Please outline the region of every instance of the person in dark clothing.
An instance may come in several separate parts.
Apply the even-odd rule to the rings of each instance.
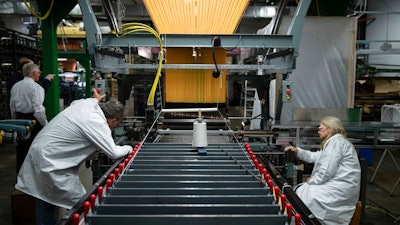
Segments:
[[[26,57],[22,57],[18,60],[17,71],[17,72],[12,75],[8,78],[6,86],[7,92],[8,97],[10,98],[10,95],[12,87],[18,82],[24,79],[24,77],[22,73],[22,68],[25,64],[29,63],[33,63],[34,62],[30,59]],[[51,81],[53,80],[54,76],[54,74],[48,74],[45,79],[41,79],[37,82],[44,88],[45,92],[46,92],[51,85]]]

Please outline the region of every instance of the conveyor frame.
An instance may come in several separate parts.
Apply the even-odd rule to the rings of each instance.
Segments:
[[[209,150],[210,158],[200,158],[204,156],[195,156],[187,144],[172,144],[140,143],[131,161],[114,185],[109,188],[110,196],[104,195],[102,202],[107,204],[101,209],[95,208],[93,212],[89,213],[87,219],[90,224],[97,224],[101,225],[118,222],[118,224],[129,224],[134,220],[136,224],[209,224],[229,223],[233,225],[246,223],[259,224],[280,224],[287,220],[280,213],[269,215],[264,214],[270,209],[274,210],[274,206],[267,206],[267,202],[274,202],[274,196],[269,190],[259,171],[255,167],[254,162],[250,160],[248,154],[243,154],[244,150],[241,144],[213,144],[208,147],[222,152],[233,147],[238,150],[232,153],[228,150],[223,158],[219,153]],[[295,212],[303,215],[303,223],[308,224],[320,224],[298,198],[290,187],[270,162],[266,161],[264,163],[275,183],[292,204]],[[104,186],[105,181],[123,161],[119,159],[77,204],[57,225],[71,224],[72,218],[75,213],[82,214],[84,202],[90,199],[91,194],[97,194],[98,186]],[[162,209],[160,203],[168,208],[164,213],[153,215],[147,213],[157,213]],[[168,214],[169,210],[179,210],[183,214],[175,215]],[[164,152],[171,152],[170,156],[160,157],[160,149]],[[118,213],[114,216],[102,215],[103,211]],[[236,163],[230,164],[221,158],[229,159]],[[201,212],[208,212],[208,214],[197,214],[190,210]],[[146,145],[151,147],[156,150],[146,149]],[[179,165],[175,164],[176,161],[183,161]],[[246,171],[246,175],[237,175]],[[175,182],[183,177],[183,181]],[[198,175],[193,171],[202,172]],[[178,176],[177,170],[182,171]],[[217,185],[210,188],[210,184]],[[146,182],[146,178],[152,178]],[[240,204],[236,203],[240,199]]]

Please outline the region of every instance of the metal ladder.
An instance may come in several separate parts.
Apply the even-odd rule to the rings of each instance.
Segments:
[[[218,224],[241,225],[246,224],[259,225],[278,225],[287,223],[287,217],[281,214],[279,204],[275,202],[270,190],[262,181],[262,177],[245,151],[239,144],[209,144],[206,156],[200,156],[190,144],[144,143],[136,154],[118,178],[104,195],[102,199],[85,220],[92,225],[126,224],[145,225],[152,224],[175,225],[206,225]]]
[[[248,82],[248,80],[245,80],[243,85],[242,92],[242,99],[241,101],[243,105],[243,117],[246,118],[250,118],[252,117],[253,107],[257,91],[257,90],[258,89],[249,87]]]

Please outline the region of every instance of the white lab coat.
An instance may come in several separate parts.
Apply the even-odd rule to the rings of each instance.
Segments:
[[[322,224],[329,225],[340,225],[349,224],[354,213],[356,204],[359,198],[361,171],[357,153],[353,145],[340,134],[336,134],[327,140],[322,151],[313,152],[298,148],[297,157],[306,162],[315,163],[310,180],[297,188],[296,193],[315,216],[320,220]]]
[[[132,146],[117,146],[112,138],[111,131],[108,125],[104,114],[98,104],[97,99],[91,98],[89,99],[77,100],[55,117],[48,125],[44,127],[36,137],[33,142],[18,175],[17,180],[16,189],[47,202],[62,207],[69,209],[86,193],[85,189],[80,181],[78,171],[80,164],[86,160],[99,149],[109,157],[115,159],[125,156],[132,150]]]
[[[30,77],[24,77],[24,79],[18,82],[12,87],[10,97],[10,105],[11,117],[15,120],[17,112],[22,113],[33,113],[34,116],[43,127],[48,124],[45,112],[45,108],[43,104],[45,97],[45,92],[42,86],[41,86]]]

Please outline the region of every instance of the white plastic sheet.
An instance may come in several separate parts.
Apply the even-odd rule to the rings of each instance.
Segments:
[[[346,108],[353,107],[355,74],[355,47],[357,28],[357,18],[335,17],[307,17],[305,22],[295,69],[289,78],[292,82],[292,101],[283,104],[280,122],[286,124],[292,122],[292,113],[294,108]],[[287,18],[282,21],[280,33],[285,33],[289,24],[290,19]]]

